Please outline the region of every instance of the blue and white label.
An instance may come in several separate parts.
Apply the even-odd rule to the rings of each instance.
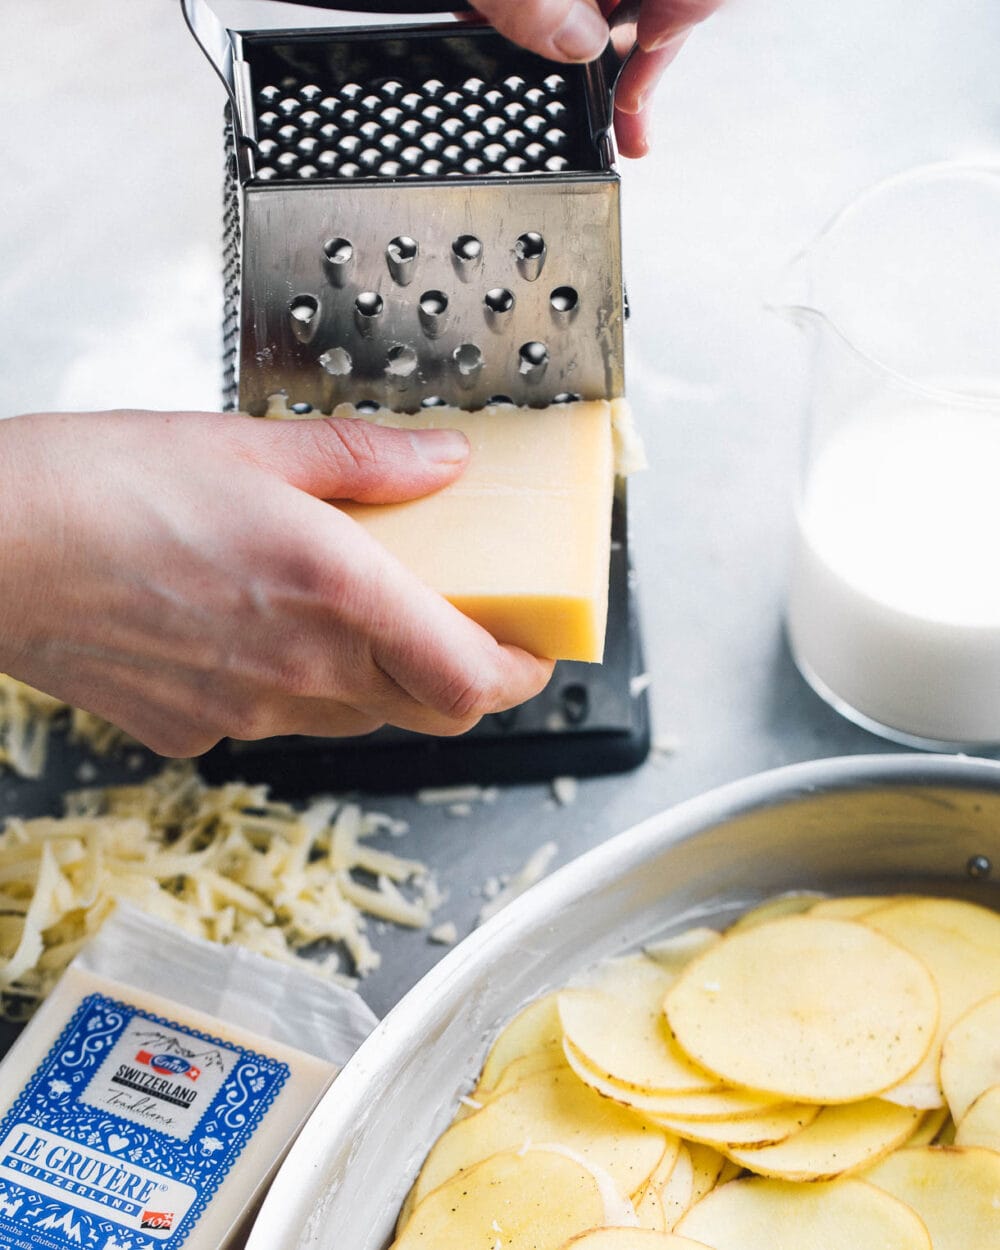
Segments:
[[[0,1247],[22,1250],[166,1250],[182,1246],[288,1077],[288,1065],[97,994],[87,997],[0,1124]]]

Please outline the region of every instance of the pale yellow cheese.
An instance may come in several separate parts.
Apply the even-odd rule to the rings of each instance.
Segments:
[[[601,401],[556,405],[539,410],[497,405],[475,413],[436,407],[410,416],[383,411],[368,419],[403,428],[455,428],[465,433],[471,445],[470,461],[461,478],[432,496],[389,505],[337,504],[410,569],[500,641],[550,659],[602,660],[606,624],[614,463],[611,403]]]

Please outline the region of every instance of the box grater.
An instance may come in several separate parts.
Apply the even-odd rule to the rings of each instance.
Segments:
[[[430,18],[420,0],[370,4],[292,0],[314,8],[424,14],[420,23],[240,31],[225,27],[208,0],[180,0],[185,18],[226,85],[224,388],[226,407],[263,416],[272,397],[281,395],[296,414],[328,412],[339,402],[400,411],[449,404],[472,410],[500,401],[532,406],[623,395],[625,298],[621,267],[620,188],[611,136],[613,90],[622,55],[613,46],[591,66],[559,66],[511,44],[487,25]],[[231,773],[237,755],[242,773],[303,790],[343,783],[381,789],[462,781],[525,780],[620,771],[637,765],[648,751],[649,725],[627,541],[626,490],[620,482],[614,505],[608,638],[603,666],[561,661],[547,690],[522,707],[489,717],[459,739],[435,739],[387,727],[364,739],[274,739],[261,743],[225,743],[205,761],[209,772]]]

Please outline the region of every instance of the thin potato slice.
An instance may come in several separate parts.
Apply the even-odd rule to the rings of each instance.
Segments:
[[[720,941],[723,935],[717,930],[706,927],[698,926],[648,944],[643,948],[646,957],[675,976],[693,959]]]
[[[649,1116],[654,1121],[685,1139],[716,1147],[728,1153],[732,1146],[760,1146],[776,1144],[801,1131],[817,1117],[821,1108],[811,1104],[782,1104],[756,1116],[730,1120],[686,1120],[676,1117]]]
[[[666,1231],[671,1231],[682,1216],[694,1201],[694,1172],[689,1148],[682,1142],[675,1165],[660,1194]]]
[[[580,1079],[604,1096],[636,1109],[643,1114],[674,1115],[687,1119],[735,1119],[758,1115],[781,1104],[773,1095],[722,1087],[712,1091],[669,1094],[646,1093],[605,1077],[567,1040],[564,1044],[564,1055],[567,1063]]]
[[[947,1107],[941,1107],[924,1112],[920,1122],[906,1144],[910,1146],[926,1145],[936,1142],[949,1120],[949,1111]]]
[[[815,892],[794,892],[771,897],[747,911],[733,922],[727,929],[727,935],[755,927],[783,916],[799,914],[809,911],[824,897],[820,894]]]
[[[567,1067],[566,1059],[560,1050],[543,1050],[529,1053],[512,1060],[507,1065],[500,1074],[495,1087],[491,1090],[482,1091],[477,1087],[472,1096],[472,1101],[477,1101],[484,1105],[497,1096],[507,1092],[529,1077]]]
[[[956,1021],[948,1031],[943,1041],[940,1066],[940,1078],[948,1105],[956,1122],[961,1121],[971,1106],[984,1091],[1000,1083],[1000,993],[979,1002]]]
[[[704,1242],[715,1250],[829,1250],[833,1247],[854,1250],[932,1250],[932,1242],[921,1220],[903,1203],[862,1180],[848,1179],[804,1185],[768,1179],[752,1178],[733,1182],[713,1191],[685,1215],[677,1227],[678,1233]]]
[[[801,1101],[836,1104],[868,1098],[902,1081],[922,1060],[934,1035],[938,1013],[936,988],[928,971],[917,958],[865,924],[800,915],[778,919],[728,937],[690,964],[667,994],[664,1008],[677,1040],[693,1060],[727,1082]]]
[[[757,1174],[792,1181],[826,1180],[868,1166],[906,1141],[922,1118],[922,1113],[875,1099],[824,1107],[813,1122],[798,1133],[775,1145],[758,1149],[732,1148],[727,1152],[734,1161]]]
[[[927,1146],[900,1150],[886,1158],[865,1174],[867,1180],[891,1193],[916,1211],[928,1229],[935,1250],[989,1250],[1000,1245],[1000,1154],[988,1149]]]
[[[840,896],[823,899],[812,907],[809,914],[815,917],[851,920],[867,915],[893,901],[890,896]]]
[[[662,1201],[658,1189],[648,1182],[634,1201],[634,1208],[639,1227],[644,1230],[648,1230],[662,1233],[666,1231],[666,1225]]]
[[[693,1202],[698,1201],[716,1185],[726,1160],[721,1153],[712,1147],[700,1143],[686,1142],[692,1160],[693,1176]]]
[[[929,1108],[943,1104],[938,1070],[942,1043],[956,1021],[977,1002],[1000,991],[1000,915],[971,903],[952,899],[910,898],[889,904],[862,919],[861,924],[883,934],[918,957],[930,971],[940,996],[940,1014],[932,1045],[919,1067],[901,1082],[901,1090],[886,1090],[883,1096],[893,1101]]]
[[[711,1250],[702,1243],[668,1233],[652,1233],[642,1230],[623,1228],[606,1228],[581,1234],[567,1243],[563,1250]]]
[[[638,1192],[669,1149],[675,1154],[680,1146],[675,1136],[594,1093],[569,1072],[557,1070],[533,1075],[511,1090],[489,1101],[481,1110],[452,1124],[434,1144],[416,1181],[417,1201],[457,1173],[500,1151],[517,1150],[527,1144],[561,1146],[576,1152],[586,1164],[593,1164],[609,1175],[625,1198]]]
[[[477,1091],[488,1092],[495,1087],[505,1067],[511,1062],[529,1053],[547,1050],[557,1051],[561,1049],[562,1036],[558,1013],[557,993],[550,993],[527,1005],[505,1026],[494,1042],[484,1063],[477,1086]]]
[[[530,1150],[522,1153],[499,1153],[442,1185],[418,1203],[391,1250],[544,1250],[557,1250],[574,1235],[603,1224],[606,1210],[596,1179],[586,1168],[564,1156],[542,1150]]]
[[[996,1085],[983,1092],[970,1107],[958,1124],[954,1140],[955,1146],[977,1146],[1000,1152],[1000,1085]]]

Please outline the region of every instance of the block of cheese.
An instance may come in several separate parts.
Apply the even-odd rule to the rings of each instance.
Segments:
[[[540,410],[497,405],[472,413],[440,406],[410,416],[382,411],[367,419],[404,428],[456,428],[466,433],[472,449],[468,468],[456,482],[432,495],[403,503],[387,505],[337,504],[424,581],[503,643],[513,644],[541,657],[599,662],[602,658],[607,612],[611,514],[615,474],[611,403],[600,401],[554,405]],[[334,416],[354,415],[354,410],[340,407]]]
[[[262,956],[193,939],[148,915],[127,911],[114,915],[67,971],[0,1065],[0,1244],[60,1250],[83,1246],[101,1250],[220,1250],[239,1242],[289,1144],[374,1017],[308,973],[273,963]],[[133,982],[144,979],[158,988],[143,988]],[[192,1003],[213,1005],[211,1015]],[[292,1033],[293,1044],[276,1034]],[[98,970],[111,965],[116,976]]]

